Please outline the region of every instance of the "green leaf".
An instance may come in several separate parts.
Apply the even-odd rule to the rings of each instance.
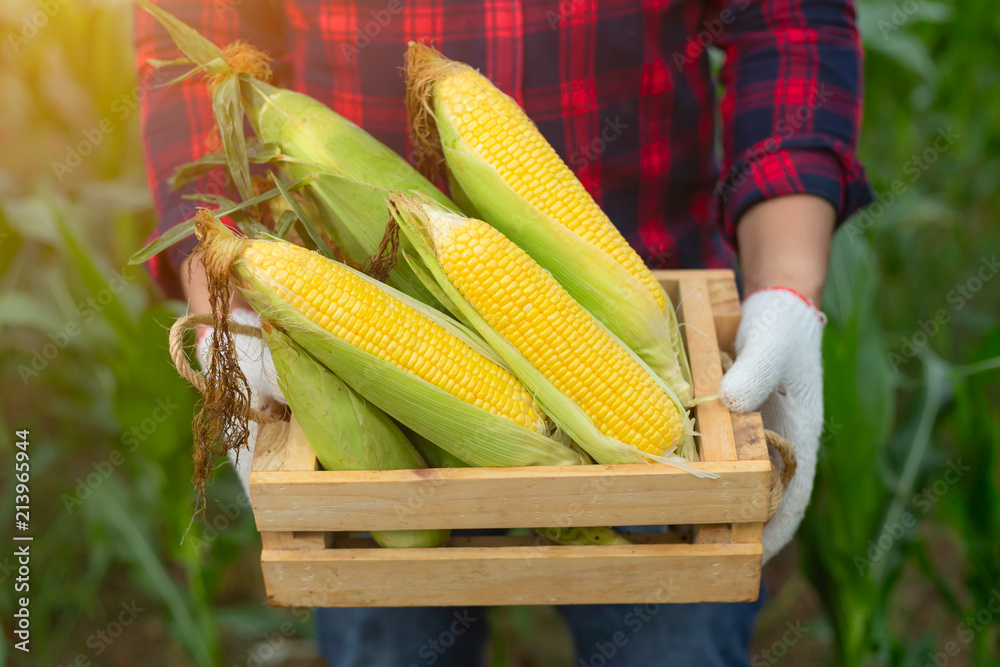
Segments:
[[[128,265],[139,265],[144,263],[161,252],[192,235],[195,231],[194,216],[174,226],[147,244],[129,258]]]
[[[146,262],[152,257],[193,234],[195,217],[192,217],[172,227],[166,232],[149,243],[129,259],[128,265],[138,265]],[[275,188],[266,192],[240,203],[233,203],[231,207],[218,209],[212,212],[217,217],[221,218],[268,200],[280,194],[280,190]],[[288,191],[294,191],[312,181],[312,176],[308,175],[292,182],[285,186]],[[210,195],[195,195],[195,199],[206,196],[214,197]]]
[[[58,244],[59,234],[56,218],[58,214],[55,207],[43,196],[36,197],[12,198],[0,201],[6,219],[11,228],[23,238],[50,244]]]
[[[915,36],[905,33],[891,34],[891,39],[867,41],[866,45],[869,49],[881,52],[901,66],[926,80],[933,80],[937,74],[937,67],[927,47]]]
[[[949,366],[925,347],[920,356],[923,362],[923,398],[918,413],[916,427],[907,447],[907,454],[893,492],[892,499],[883,522],[884,526],[900,526],[903,514],[907,509],[914,492],[918,474],[930,447],[932,441],[935,423],[950,394],[950,385],[948,379]],[[872,576],[877,583],[884,583],[887,575],[887,567],[892,563],[892,559],[884,557],[873,563]]]
[[[176,77],[160,84],[156,87],[166,87],[175,85],[203,72],[211,72],[213,64],[217,66],[218,61],[212,61],[211,63],[195,67]]]
[[[249,162],[243,122],[244,115],[238,77],[231,77],[222,81],[215,89],[212,100],[214,114],[216,119],[227,161],[229,174],[242,198],[246,200],[254,197],[249,168]]]
[[[82,283],[89,293],[88,307],[98,312],[112,327],[122,349],[128,349],[135,343],[136,324],[122,302],[122,295],[127,286],[127,279],[121,275],[107,270],[100,267],[90,248],[85,247],[78,237],[78,230],[70,226],[60,216],[56,220],[65,247],[68,251],[68,257],[73,260]]]
[[[31,327],[43,331],[56,331],[62,329],[65,324],[48,306],[22,292],[13,291],[0,295],[0,331],[5,326],[18,326]]]
[[[197,664],[209,667],[216,664],[188,607],[180,590],[165,569],[140,528],[124,509],[107,483],[95,493],[92,502],[115,530],[118,536],[134,557],[136,563],[149,579],[158,597],[168,608],[185,644],[194,651],[194,658]]]
[[[226,154],[211,152],[198,159],[180,166],[173,173],[167,181],[171,189],[179,189],[192,182],[206,175],[217,168],[229,166]],[[273,144],[265,144],[255,143],[248,146],[248,158],[251,164],[269,164],[283,161],[284,157],[277,146]]]
[[[874,563],[868,560],[870,540],[878,540],[890,495],[878,474],[894,411],[893,377],[881,345],[877,296],[878,274],[876,260],[866,240],[843,232],[835,235],[823,303],[829,319],[823,338],[825,427],[821,440],[815,490],[800,530],[804,568],[830,615],[840,664],[863,664],[885,593],[870,575]],[[891,553],[874,558],[893,558]]]
[[[289,210],[287,210],[282,212],[275,225],[275,234],[278,238],[285,239],[288,233],[294,225],[297,219],[296,214]]]
[[[159,68],[182,65],[189,65],[194,64],[192,60],[188,58],[180,58],[168,60],[151,58],[147,59],[147,63],[155,68]]]
[[[274,173],[270,174],[272,180],[301,226],[312,241],[316,250],[329,259],[335,259],[333,254],[328,244],[316,228],[312,221],[305,213],[299,204],[290,194],[288,190]]]
[[[137,4],[155,17],[166,29],[182,53],[197,64],[204,65],[217,60],[223,64],[226,69],[220,71],[232,71],[224,62],[224,54],[222,50],[189,26],[184,23],[168,12],[157,6],[148,0],[136,0]]]

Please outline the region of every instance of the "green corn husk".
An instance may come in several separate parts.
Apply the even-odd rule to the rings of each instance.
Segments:
[[[263,330],[278,376],[278,384],[318,459],[326,470],[390,470],[426,468],[426,463],[400,429],[387,415],[360,397],[341,380],[278,329],[266,325]],[[450,530],[400,530],[396,531],[373,531],[372,536],[380,546],[393,548],[438,547],[448,541]]]
[[[431,468],[459,468],[470,467],[469,464],[427,439],[414,432],[410,431],[408,435],[414,446]]]
[[[317,204],[324,226],[353,263],[360,265],[379,252],[389,218],[385,206],[385,198],[389,191],[420,191],[445,207],[456,211],[455,206],[430,182],[422,176],[402,158],[361,128],[314,99],[301,93],[279,88],[250,77],[241,77],[243,101],[247,116],[259,139],[279,147],[283,155],[294,159],[283,164],[284,170],[293,180],[317,172],[317,178],[304,188]],[[399,258],[387,281],[398,289],[428,302],[409,266]]]
[[[670,386],[686,406],[693,400],[690,370],[675,314],[668,297],[666,311],[662,310],[645,287],[610,255],[533,206],[510,187],[487,161],[463,139],[442,108],[436,93],[436,82],[452,71],[469,66],[446,59],[425,45],[411,44],[407,59],[408,102],[411,109],[411,137],[417,150],[427,153],[440,152],[447,167],[449,180],[458,184],[456,197],[471,204],[477,218],[488,222],[523,249],[539,264],[550,272],[576,300],[639,356]],[[433,132],[425,131],[428,124],[433,126]]]
[[[384,202],[389,190],[420,191],[450,210],[457,210],[444,194],[393,151],[353,123],[307,95],[273,86],[245,71],[240,71],[228,62],[266,62],[266,58],[245,44],[237,45],[238,59],[215,45],[164,10],[145,0],[136,2],[161,22],[195,69],[180,79],[203,71],[214,85],[213,100],[229,168],[244,198],[249,196],[248,150],[242,133],[244,113],[260,142],[279,150],[274,159],[293,180],[311,176],[304,189],[316,204],[325,234],[337,245],[351,264],[360,267],[379,255],[389,218]],[[400,254],[406,250],[405,241],[398,250],[394,266],[389,270],[385,282],[431,306],[439,305]]]
[[[677,450],[679,455],[665,453],[661,456],[652,455],[613,439],[601,433],[588,416],[573,400],[561,392],[508,341],[490,326],[474,307],[449,280],[439,261],[433,243],[428,234],[428,214],[456,215],[435,207],[435,203],[425,198],[396,195],[391,199],[391,209],[394,218],[414,247],[442,291],[511,370],[529,389],[543,409],[562,431],[601,464],[622,464],[653,460],[669,464],[701,477],[713,476],[686,464],[696,456],[690,419],[685,420],[685,434]],[[636,355],[623,345],[624,349],[650,374],[676,405],[682,416],[687,412],[679,399],[668,384],[660,378]],[[620,343],[613,333],[609,332],[610,337]]]

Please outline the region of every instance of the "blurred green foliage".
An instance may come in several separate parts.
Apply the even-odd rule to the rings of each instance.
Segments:
[[[1000,245],[1000,196],[994,186],[1000,176],[1000,117],[984,110],[1000,88],[1000,57],[982,46],[1000,38],[994,5],[980,0],[948,2],[859,1],[859,24],[867,50],[865,119],[860,150],[878,200],[846,224],[836,240],[824,302],[830,320],[824,341],[826,430],[813,501],[800,534],[802,564],[827,612],[836,663],[909,665],[942,664],[993,665],[1000,661],[1000,617],[968,624],[987,605],[1000,577],[1000,467],[996,464],[1000,447],[1000,375],[998,371],[1000,294],[996,260]],[[933,588],[924,612],[909,620],[898,611],[912,601],[913,574]],[[931,628],[922,623],[935,607],[948,611]],[[941,653],[949,641],[957,654]]]
[[[8,92],[0,100],[3,150],[0,156],[0,365],[3,408],[0,418],[3,461],[13,460],[13,431],[30,430],[32,569],[31,587],[32,653],[29,660],[12,648],[9,621],[14,610],[10,549],[0,554],[0,615],[6,631],[2,650],[17,664],[176,664],[217,665],[226,660],[248,660],[247,650],[291,618],[298,634],[309,631],[298,618],[264,606],[259,573],[259,540],[235,477],[221,473],[210,493],[208,523],[192,522],[190,424],[196,396],[174,369],[166,351],[166,330],[183,306],[164,302],[144,271],[124,268],[155,222],[144,176],[132,60],[129,2],[48,2],[49,14],[32,1],[0,5],[0,82]],[[14,498],[5,469],[0,511],[12,518]],[[10,519],[0,529],[3,544],[12,544]]]
[[[211,489],[208,523],[192,522],[188,429],[196,396],[174,371],[166,353],[166,329],[182,306],[163,301],[144,273],[123,268],[154,222],[143,174],[129,39],[130,4],[113,0],[45,4],[21,0],[0,4],[0,141],[0,331],[1,447],[8,461],[14,430],[30,429],[33,550],[33,664],[128,664],[246,664],[267,644],[286,657],[310,631],[306,616],[265,607],[259,572],[259,541],[233,475],[221,472]],[[825,340],[827,425],[814,500],[800,537],[801,566],[823,606],[810,617],[822,664],[928,665],[950,640],[960,651],[948,664],[994,665],[1000,660],[997,618],[975,625],[1000,585],[1000,330],[997,326],[1000,282],[988,268],[999,249],[1000,115],[994,113],[1000,81],[1000,22],[992,2],[862,1],[858,4],[866,48],[866,118],[860,151],[881,201],[838,232],[824,304],[830,318]],[[540,612],[514,609],[498,612],[494,636],[496,664],[546,664],[530,650]],[[10,645],[11,575],[0,555],[0,621],[5,627],[0,656],[27,665]],[[920,603],[942,611],[923,624],[901,615],[916,586],[930,592]],[[125,605],[134,611],[120,639],[106,640]],[[14,514],[5,471],[1,515]],[[10,545],[11,526],[4,520],[0,541]]]

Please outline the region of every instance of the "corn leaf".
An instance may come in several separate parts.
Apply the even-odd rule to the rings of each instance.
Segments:
[[[212,97],[213,109],[227,161],[229,174],[242,198],[245,200],[254,197],[250,178],[248,153],[244,131],[242,101],[240,95],[238,77],[229,77],[218,83]]]
[[[121,543],[134,557],[134,561],[148,579],[150,586],[164,603],[185,640],[185,644],[190,648],[198,665],[211,665],[216,663],[204,641],[204,636],[197,626],[180,588],[167,571],[144,532],[122,505],[115,490],[103,487],[94,496],[93,502],[99,507],[103,516],[107,517],[108,523],[116,532]]]
[[[329,259],[335,259],[329,245],[323,238],[311,220],[302,209],[297,201],[293,198],[288,190],[273,172],[270,176],[276,187],[303,229],[315,245],[317,250],[322,254]]]
[[[222,50],[189,26],[148,0],[136,0],[137,4],[152,15],[162,24],[183,54],[196,63],[203,65],[218,59],[224,66],[223,54]]]
[[[175,225],[158,237],[149,242],[141,249],[130,257],[127,265],[137,265],[145,263],[151,258],[173,245],[194,234],[194,216]],[[262,194],[227,208],[221,208],[212,212],[217,218],[225,217],[233,213],[264,202],[280,194],[280,190],[275,188]],[[297,190],[312,180],[313,175],[307,175],[286,185],[285,189],[289,191]],[[203,200],[210,195],[194,195],[193,198]]]
[[[219,167],[226,167],[229,163],[224,153],[209,152],[200,158],[178,167],[168,179],[168,184],[171,189],[179,189],[204,176]],[[262,144],[256,143],[248,145],[248,159],[251,164],[268,164],[280,162],[283,158],[277,146],[270,144]]]
[[[281,213],[275,225],[274,235],[278,238],[284,240],[290,230],[294,225],[297,220],[296,214],[289,210],[286,210]]]
[[[160,84],[156,87],[165,87],[177,84],[190,78],[197,74],[213,70],[224,64],[223,61],[217,59],[209,62],[209,63],[195,67],[176,77]]]

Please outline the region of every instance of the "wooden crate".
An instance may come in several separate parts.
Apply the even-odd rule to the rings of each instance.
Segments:
[[[697,467],[719,474],[718,479],[701,479],[663,464],[333,472],[318,470],[316,459],[295,421],[263,427],[257,444],[250,479],[253,510],[263,540],[262,565],[269,601],[275,606],[412,606],[751,601],[758,595],[761,566],[761,531],[768,512],[770,467],[759,414],[730,414],[718,401],[707,401],[694,408],[701,460]],[[730,270],[662,271],[658,276],[677,305],[693,372],[696,397],[715,394],[722,375],[719,350],[731,350],[740,315],[737,290]],[[381,549],[372,540],[350,536],[351,531],[446,528],[452,529],[672,524],[671,533],[631,535],[631,546],[555,546],[541,538],[510,536],[454,537],[442,548]]]

